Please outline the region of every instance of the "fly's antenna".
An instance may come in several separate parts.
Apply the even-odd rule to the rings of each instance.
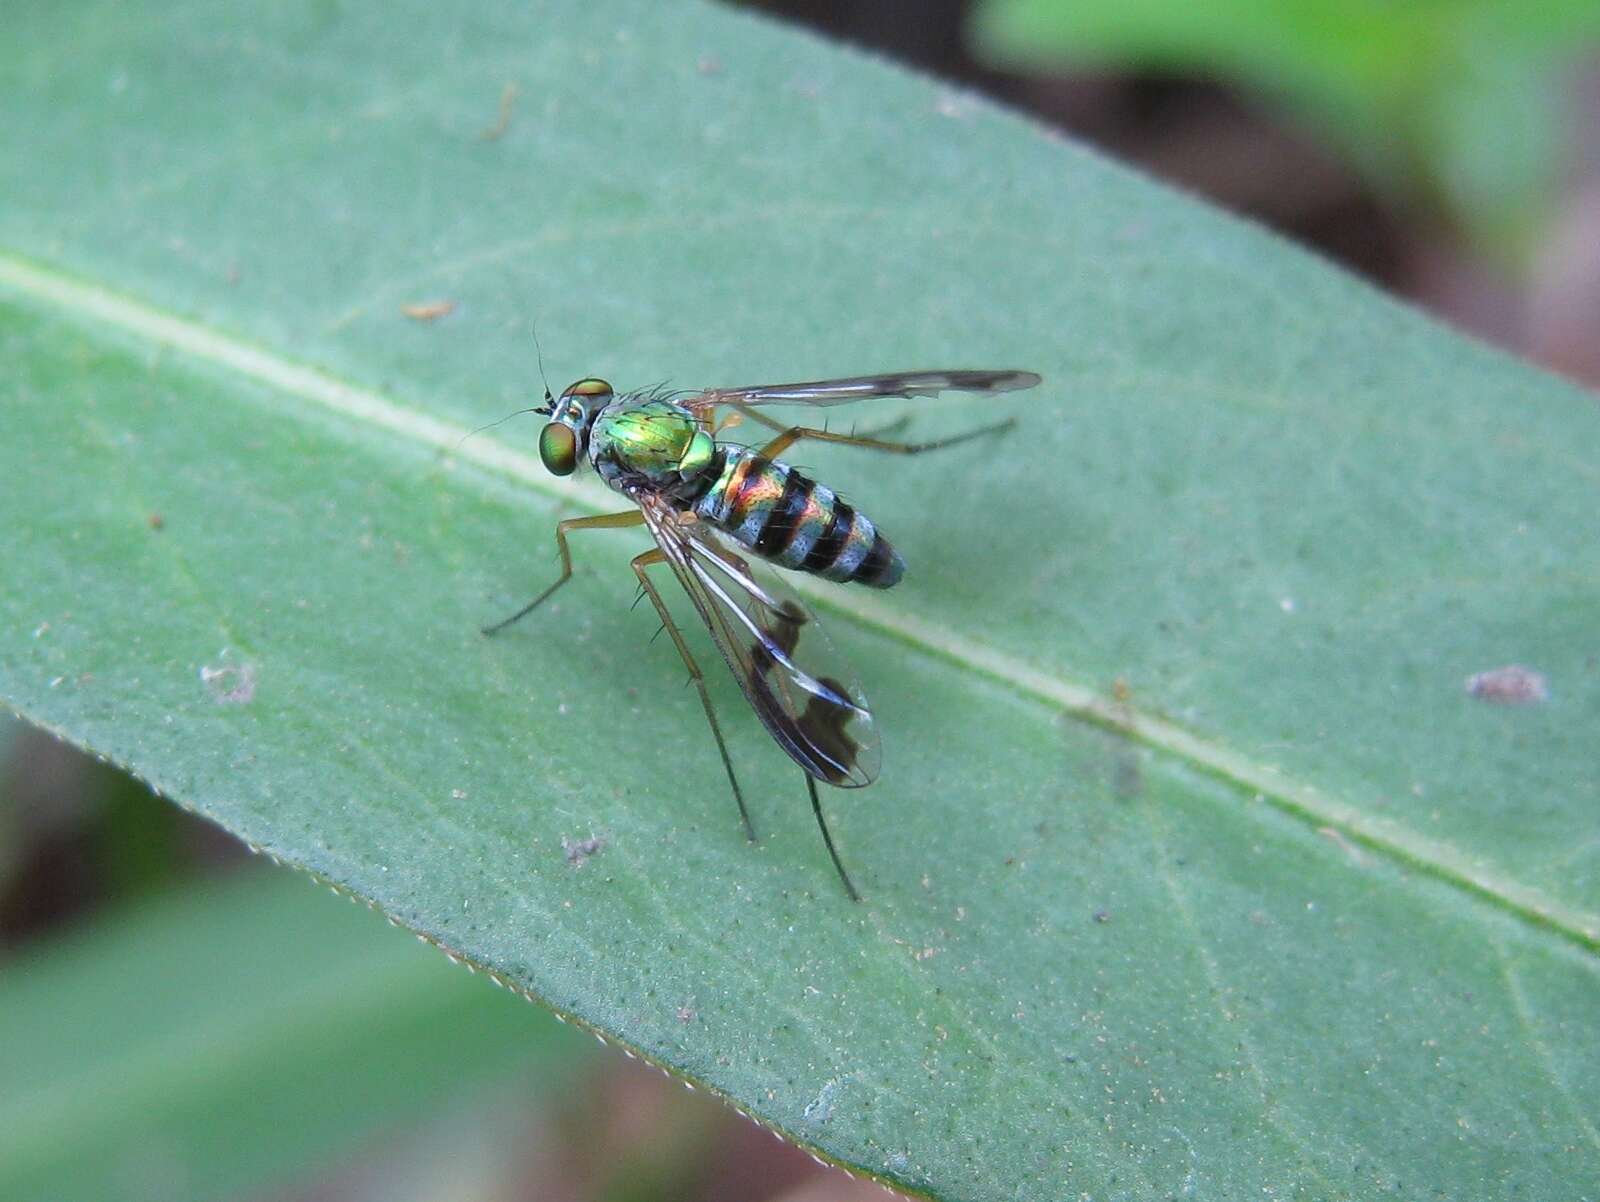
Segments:
[[[514,417],[529,413],[549,414],[553,411],[555,400],[549,387],[542,359],[542,353],[537,334],[536,323],[529,321],[535,346],[537,362],[544,393],[544,405],[536,407],[530,407],[514,411],[501,418],[471,430],[462,436],[456,445],[458,449],[468,439],[484,431],[498,426]]]
[[[473,429],[463,435],[456,445],[457,449],[470,438],[486,430],[496,427],[517,416],[529,413],[541,413],[548,412],[547,408],[539,407],[530,407],[514,411],[499,419]]]
[[[536,322],[530,319],[530,327],[536,351],[536,360],[544,389],[545,407],[544,412],[550,412],[554,405],[554,398],[548,384],[542,359],[542,351],[537,334]]]

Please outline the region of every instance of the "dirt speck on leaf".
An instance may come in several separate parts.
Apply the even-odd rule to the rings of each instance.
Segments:
[[[1332,826],[1322,826],[1317,828],[1317,833],[1343,850],[1353,864],[1361,867],[1366,862],[1358,847],[1346,837],[1344,833]]]
[[[807,1122],[822,1123],[827,1122],[832,1116],[837,1095],[841,1087],[841,1081],[835,1077],[825,1083],[815,1098],[804,1107],[803,1117]]]
[[[580,868],[593,856],[605,848],[606,841],[597,835],[582,839],[570,839],[563,836],[562,847],[567,861],[570,865]]]
[[[478,140],[488,142],[497,141],[506,133],[510,126],[516,101],[520,90],[516,83],[507,83],[501,93],[495,122],[480,132]]]
[[[448,315],[453,312],[456,306],[454,301],[446,299],[438,299],[402,305],[400,310],[403,315],[417,322],[432,322]]]
[[[1474,698],[1499,705],[1524,705],[1545,702],[1549,696],[1547,681],[1543,674],[1521,665],[1513,664],[1507,666],[1475,674],[1467,678],[1465,685],[1467,693]]]

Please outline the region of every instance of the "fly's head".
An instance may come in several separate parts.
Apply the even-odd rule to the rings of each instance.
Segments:
[[[553,475],[564,476],[572,474],[581,458],[587,453],[590,435],[598,415],[613,399],[613,390],[605,380],[587,378],[570,385],[557,399],[546,390],[545,405],[535,411],[549,417],[539,438],[539,454],[544,465]]]

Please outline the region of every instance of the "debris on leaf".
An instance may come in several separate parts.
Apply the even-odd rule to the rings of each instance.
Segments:
[[[825,1123],[832,1117],[836,1099],[841,1087],[841,1081],[836,1078],[826,1081],[816,1097],[804,1107],[803,1116],[805,1121],[815,1123]]]
[[[585,839],[577,840],[562,837],[562,847],[569,865],[581,868],[587,860],[605,847],[605,840],[597,836],[591,836]]]
[[[1543,674],[1521,665],[1513,664],[1467,677],[1465,688],[1470,696],[1495,704],[1506,705],[1523,705],[1544,702],[1549,696],[1547,682]]]
[[[479,134],[479,141],[496,141],[506,133],[511,123],[515,103],[520,90],[515,83],[507,83],[503,89],[500,97],[496,121]]]
[[[213,701],[219,704],[245,705],[252,701],[256,692],[257,676],[255,666],[250,663],[233,664],[225,663],[202,666],[199,673],[201,681]],[[223,652],[223,658],[227,659],[227,652]]]
[[[421,322],[432,322],[453,312],[455,308],[455,301],[441,299],[402,305],[401,313],[410,319]]]
[[[1353,864],[1363,867],[1365,860],[1358,847],[1346,837],[1344,833],[1334,827],[1325,825],[1317,828],[1317,833],[1343,850]]]

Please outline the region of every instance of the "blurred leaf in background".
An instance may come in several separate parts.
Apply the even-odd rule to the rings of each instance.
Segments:
[[[103,913],[89,927],[35,943],[5,966],[0,989],[0,1197],[16,1200],[93,1199],[164,1202],[225,1197],[307,1177],[398,1125],[462,1107],[494,1089],[501,1106],[526,1115],[569,1083],[591,1046],[515,995],[493,989],[365,909],[283,871],[256,870]]]
[[[151,805],[148,790],[121,771],[20,722],[10,722],[0,752],[0,949],[15,948],[96,906],[117,904],[160,890],[203,867],[204,862],[229,859],[239,845],[208,824],[194,822],[169,805]]]
[[[979,0],[973,20],[977,52],[993,64],[1039,70],[1090,66],[1216,76],[1272,97],[1345,151],[1373,182],[1403,202],[1435,209],[1501,260],[1524,264],[1550,217],[1571,133],[1567,94],[1571,69],[1600,48],[1600,5],[1590,0],[1416,0],[1216,0],[1202,5],[1159,0]]]

